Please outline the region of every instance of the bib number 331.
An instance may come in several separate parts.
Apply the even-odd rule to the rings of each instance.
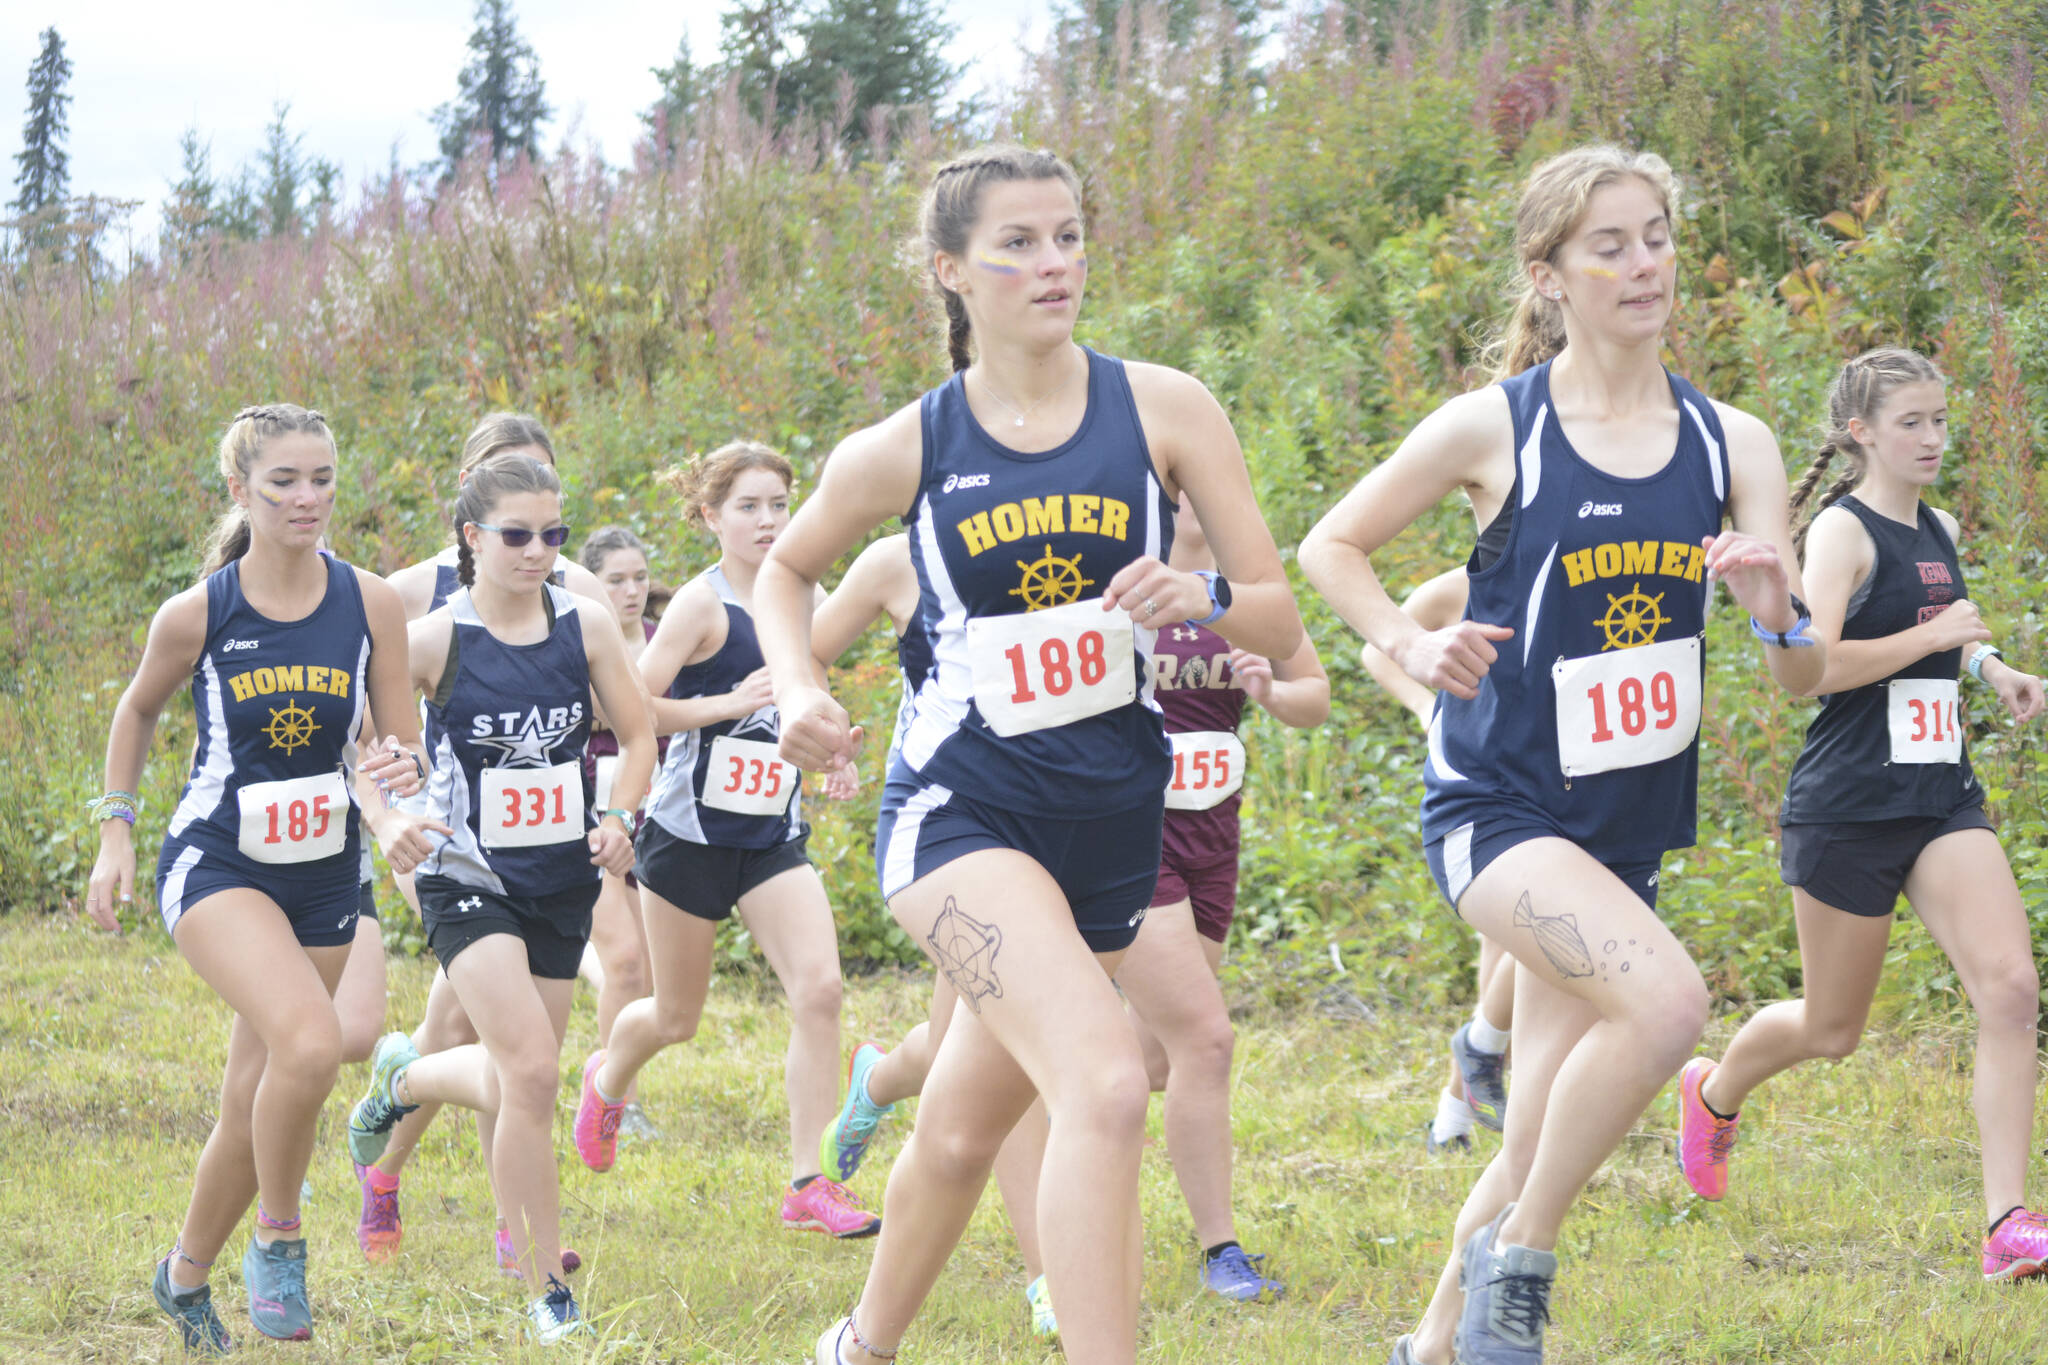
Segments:
[[[1959,718],[1958,682],[1954,679],[1922,678],[1918,679],[1894,679],[1887,684],[1888,727],[1891,745],[1891,762],[1898,764],[1960,763],[1963,752]]]
[[[350,798],[343,776],[339,770],[306,777],[250,784],[238,790],[240,818],[239,851],[253,861],[268,864],[286,864],[312,861],[337,855],[345,847]]]
[[[1104,612],[1099,601],[1090,600],[1023,614],[970,618],[967,625],[976,707],[993,732],[1004,738],[1071,723],[1130,704],[1137,694],[1131,617],[1120,609]]]
[[[573,761],[544,768],[483,768],[478,819],[482,846],[492,849],[549,845],[582,838],[585,832],[581,763]]]
[[[1640,647],[1561,661],[1552,666],[1560,766],[1566,778],[1646,765],[1687,751],[1697,735],[1701,702],[1700,638],[1688,636]]]

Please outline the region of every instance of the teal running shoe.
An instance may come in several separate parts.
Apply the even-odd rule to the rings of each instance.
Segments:
[[[279,1340],[309,1340],[312,1335],[312,1318],[305,1284],[306,1244],[305,1239],[279,1239],[265,1246],[253,1238],[242,1262],[252,1324],[264,1335]]]
[[[211,1302],[210,1285],[203,1285],[181,1293],[175,1292],[169,1277],[169,1258],[157,1264],[153,1285],[153,1295],[156,1302],[178,1325],[186,1352],[204,1355],[220,1355],[231,1351],[232,1341]]]
[[[389,1132],[399,1119],[419,1106],[399,1104],[394,1093],[397,1075],[421,1056],[404,1032],[391,1032],[380,1039],[373,1053],[370,1083],[365,1095],[352,1110],[347,1127],[347,1142],[352,1160],[360,1167],[371,1166],[382,1156],[388,1144]]]
[[[1057,1337],[1059,1329],[1050,1298],[1045,1275],[1040,1275],[1029,1284],[1024,1292],[1030,1308],[1032,1333],[1041,1340],[1050,1340]]]
[[[841,1110],[822,1135],[820,1149],[821,1164],[826,1174],[842,1183],[851,1180],[860,1166],[881,1119],[895,1110],[893,1104],[878,1107],[868,1098],[867,1079],[874,1066],[888,1053],[871,1040],[857,1047],[850,1058],[846,1099]]]

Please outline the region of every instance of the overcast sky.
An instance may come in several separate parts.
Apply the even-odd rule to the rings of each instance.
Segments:
[[[25,84],[44,27],[57,26],[72,65],[69,142],[71,191],[145,201],[134,222],[137,238],[153,242],[161,199],[179,172],[178,138],[188,126],[210,143],[216,175],[230,175],[258,150],[277,102],[290,102],[289,128],[304,134],[303,149],[339,164],[351,191],[390,163],[393,148],[408,167],[436,156],[439,140],[428,116],[453,96],[472,24],[472,0],[345,0],[339,4],[298,6],[273,0],[8,0],[0,9],[0,143],[6,200],[12,198],[26,104]],[[649,69],[670,62],[686,30],[700,60],[716,57],[719,0],[672,0],[667,5],[617,0],[514,0],[520,30],[536,51],[554,118],[543,131],[547,147],[574,130],[616,164],[625,162],[658,86]],[[969,88],[1009,84],[1023,65],[1020,32],[1044,33],[1044,5],[1001,6],[944,0],[960,30],[948,57],[969,67]]]

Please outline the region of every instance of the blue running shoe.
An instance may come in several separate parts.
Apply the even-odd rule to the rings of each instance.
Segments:
[[[894,1111],[894,1103],[878,1107],[868,1098],[867,1079],[872,1069],[888,1053],[875,1042],[865,1042],[855,1049],[849,1063],[847,1093],[843,1108],[821,1136],[820,1159],[825,1173],[841,1183],[851,1180],[859,1167],[881,1119]]]
[[[420,1057],[406,1033],[393,1031],[380,1039],[373,1053],[370,1084],[362,1100],[352,1109],[347,1127],[347,1142],[352,1160],[360,1167],[371,1166],[382,1156],[388,1144],[388,1134],[399,1118],[416,1110],[417,1105],[402,1105],[396,1100],[394,1087],[397,1074]]]
[[[1511,1203],[1494,1221],[1471,1236],[1460,1254],[1460,1284],[1466,1297],[1454,1338],[1455,1358],[1463,1365],[1542,1365],[1543,1339],[1558,1262],[1555,1254],[1519,1245],[1496,1246],[1496,1230],[1515,1208]]]
[[[1421,1365],[1413,1353],[1412,1342],[1412,1334],[1405,1334],[1396,1340],[1388,1365]]]
[[[306,1340],[312,1337],[312,1318],[305,1285],[306,1243],[304,1239],[279,1239],[265,1246],[253,1238],[243,1260],[244,1283],[249,1295],[249,1313],[253,1324],[263,1335],[280,1340]]]
[[[158,1263],[153,1282],[153,1294],[156,1302],[178,1325],[187,1354],[220,1355],[232,1350],[232,1341],[211,1302],[210,1286],[204,1285],[181,1293],[175,1292],[169,1278],[169,1259]]]
[[[1040,1340],[1050,1340],[1058,1336],[1058,1323],[1052,1306],[1045,1276],[1040,1275],[1029,1283],[1024,1292],[1030,1309],[1032,1333]]]
[[[1504,1077],[1505,1053],[1488,1053],[1471,1045],[1469,1039],[1470,1021],[1458,1029],[1451,1040],[1450,1051],[1462,1079],[1465,1100],[1481,1124],[1496,1132],[1502,1131],[1507,1100]]]
[[[1240,1246],[1232,1245],[1213,1257],[1207,1259],[1203,1271],[1203,1287],[1225,1298],[1237,1301],[1254,1301],[1266,1294],[1278,1299],[1284,1292],[1284,1287],[1280,1282],[1262,1276],[1254,1263],[1265,1260],[1264,1254],[1248,1255]]]
[[[583,1320],[571,1290],[551,1274],[548,1279],[548,1292],[529,1306],[528,1315],[534,1340],[540,1344],[552,1345],[574,1334],[588,1334],[591,1329]]]

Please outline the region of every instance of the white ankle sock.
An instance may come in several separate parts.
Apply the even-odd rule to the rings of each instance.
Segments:
[[[1484,1016],[1483,1009],[1476,1007],[1467,1032],[1467,1043],[1478,1050],[1493,1054],[1504,1053],[1511,1040],[1511,1031],[1494,1027]]]
[[[1432,1137],[1440,1145],[1456,1137],[1469,1135],[1474,1125],[1474,1114],[1467,1102],[1447,1091],[1440,1091],[1437,1113],[1431,1124]]]

